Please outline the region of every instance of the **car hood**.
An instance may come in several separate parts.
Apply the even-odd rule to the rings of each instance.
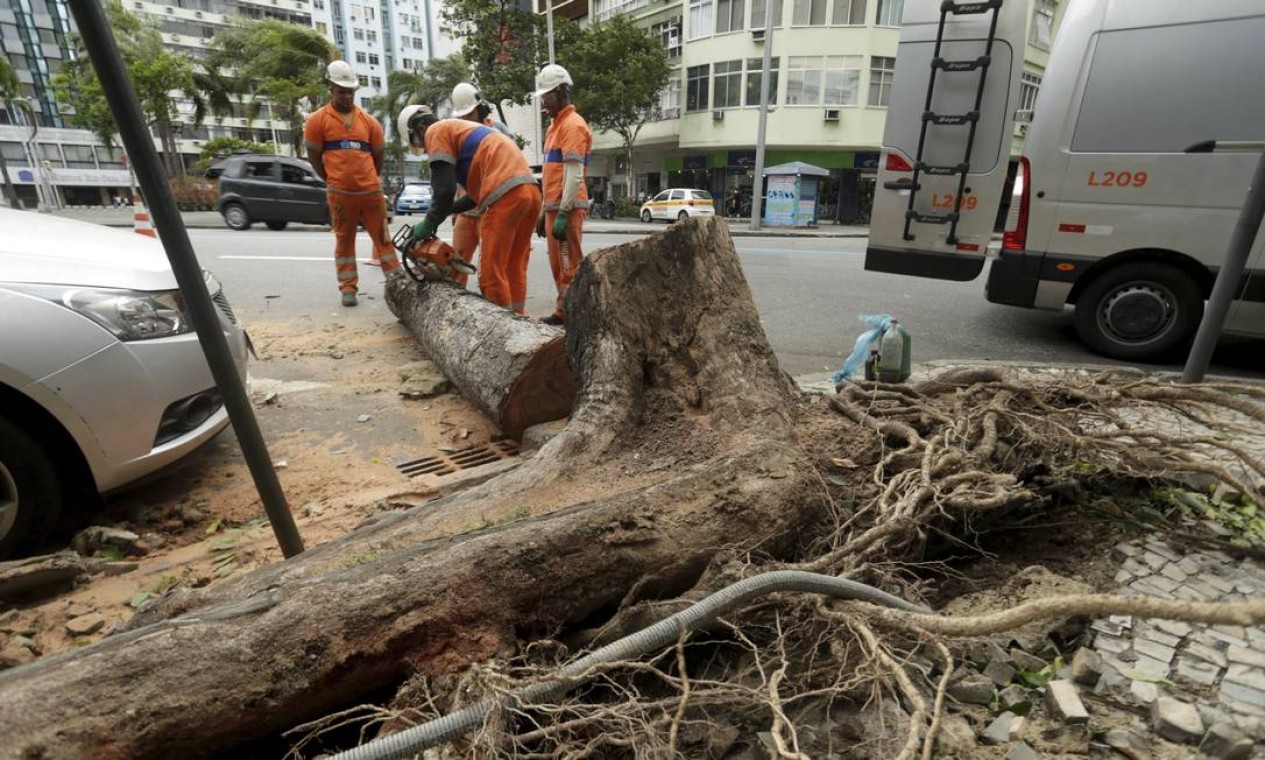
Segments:
[[[177,284],[163,248],[157,240],[128,231],[34,212],[0,209],[0,229],[6,232],[0,236],[0,282],[85,286],[153,291],[175,289]]]

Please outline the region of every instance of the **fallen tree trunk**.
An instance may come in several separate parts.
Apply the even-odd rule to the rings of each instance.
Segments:
[[[710,562],[757,553],[774,559],[794,554],[804,526],[818,518],[827,500],[811,462],[794,446],[792,422],[796,401],[792,383],[781,373],[764,336],[724,222],[705,220],[679,224],[661,235],[593,254],[582,267],[569,295],[567,345],[579,386],[575,409],[567,428],[522,467],[468,492],[446,497],[206,591],[181,591],[138,617],[132,629],[89,646],[0,673],[0,757],[205,757],[349,705],[412,674],[452,674],[515,646],[518,631],[559,629],[598,621],[646,593],[669,597],[691,587]],[[444,322],[425,321],[421,335]]]
[[[528,426],[567,417],[574,399],[575,387],[565,353],[561,330],[518,316],[449,281],[418,283],[406,276],[392,276],[386,281],[386,301],[393,313],[413,332],[429,356],[461,393],[511,437],[517,439]]]

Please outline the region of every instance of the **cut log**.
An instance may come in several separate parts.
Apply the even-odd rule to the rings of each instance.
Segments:
[[[569,294],[567,348],[579,379],[576,408],[566,429],[523,466],[470,491],[436,500],[237,579],[201,591],[181,591],[138,617],[131,629],[86,647],[0,673],[0,757],[199,757],[230,754],[234,747],[353,704],[416,673],[449,674],[517,646],[517,631],[564,629],[607,616],[621,604],[639,601],[635,589],[686,590],[708,564],[753,552],[776,559],[794,554],[805,525],[819,518],[827,500],[809,457],[798,449],[791,433],[798,400],[767,345],[724,222],[694,219],[651,238],[595,253],[584,262]],[[501,310],[502,321],[519,322]]]
[[[391,311],[414,333],[426,352],[461,393],[512,438],[518,439],[527,427],[568,416],[576,389],[564,351],[562,330],[516,315],[449,281],[418,283],[403,274],[387,277],[386,300]]]

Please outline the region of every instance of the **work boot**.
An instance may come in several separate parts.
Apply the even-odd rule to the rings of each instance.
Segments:
[[[354,292],[343,292],[341,295],[341,302],[344,307],[353,307],[357,305],[357,294]]]
[[[552,314],[540,319],[540,323],[555,326],[560,326],[564,325],[564,318],[557,314]]]

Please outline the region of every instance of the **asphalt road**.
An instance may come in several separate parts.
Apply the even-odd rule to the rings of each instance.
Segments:
[[[783,367],[794,376],[838,370],[863,327],[859,314],[889,313],[901,320],[912,336],[914,361],[983,359],[1047,363],[1112,364],[1084,348],[1075,337],[1069,309],[1062,313],[1019,309],[991,304],[984,299],[984,277],[964,284],[866,272],[863,267],[866,239],[743,237],[734,239],[766,331]],[[332,256],[333,240],[328,232],[207,229],[191,229],[190,234],[202,264],[220,278],[235,308],[246,319],[279,319],[394,320],[381,299],[382,274],[375,268],[361,265],[361,305],[351,310],[339,306]],[[1214,358],[1213,372],[1258,378],[1265,374],[1265,341],[1226,341]],[[543,240],[534,239],[529,275],[528,314],[542,317],[553,308],[553,287]],[[585,241],[589,251],[635,239],[634,235],[588,234]],[[369,257],[368,238],[359,236],[360,258]],[[1152,366],[1180,371],[1179,364]]]

